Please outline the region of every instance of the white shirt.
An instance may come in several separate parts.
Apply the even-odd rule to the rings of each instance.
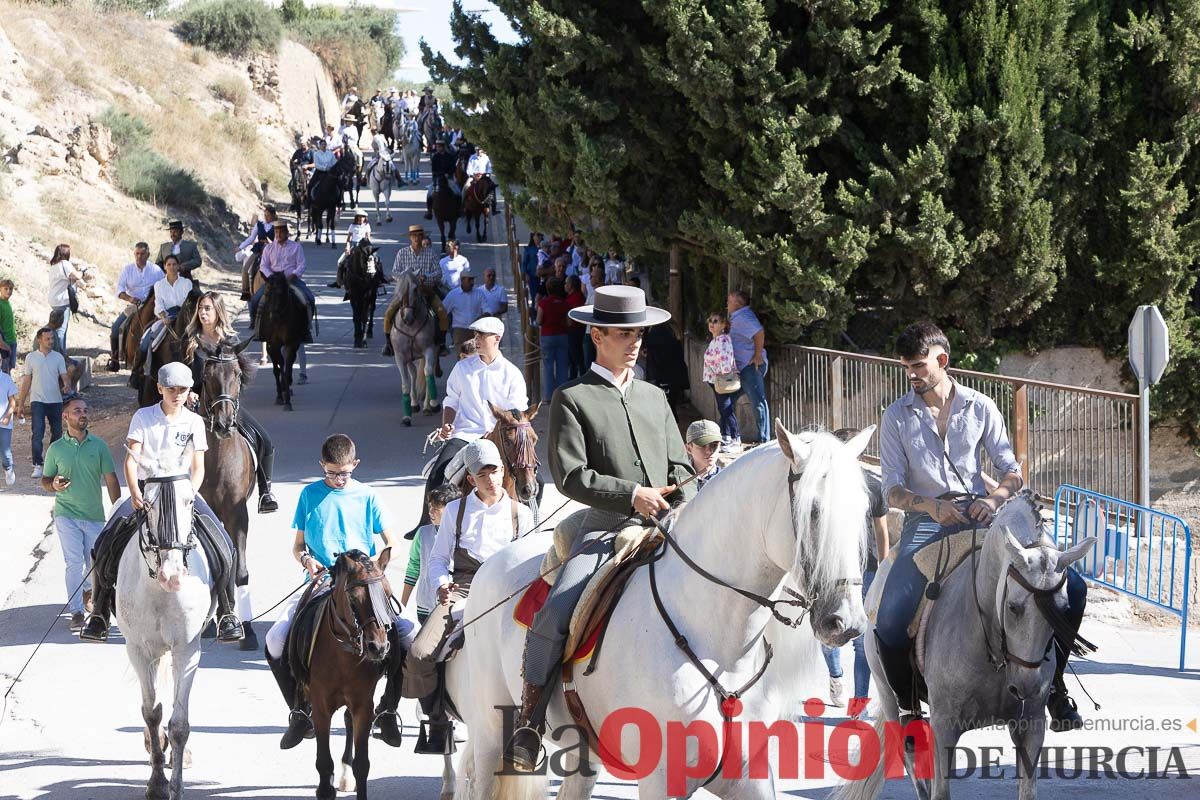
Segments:
[[[358,100],[358,96],[353,93],[347,93],[342,100],[342,110],[345,111]]]
[[[605,271],[605,282],[609,285],[621,283],[622,274],[624,270],[624,266],[622,262],[614,259],[604,261]]]
[[[370,239],[372,232],[371,227],[369,223],[363,223],[359,224],[351,224],[348,229],[347,233],[349,242],[351,246],[356,244],[363,239]]]
[[[475,154],[470,157],[467,167],[467,175],[472,176],[479,174],[486,174],[490,175],[492,171],[492,167],[490,159],[486,154]]]
[[[142,443],[140,460],[166,470],[179,469],[181,473],[190,473],[190,463],[181,463],[189,442],[195,451],[202,452],[208,449],[203,418],[185,408],[180,410],[174,420],[169,421],[160,403],[137,410],[132,417],[126,439]],[[140,481],[152,477],[152,472],[139,464],[137,474]]]
[[[148,261],[145,266],[139,269],[136,262],[129,263],[121,271],[117,284],[117,294],[125,293],[133,297],[140,302],[145,300],[157,281],[166,277],[163,269],[153,262]]]
[[[496,424],[488,403],[505,410],[516,409],[523,411],[529,406],[528,392],[524,376],[518,367],[499,354],[490,364],[484,362],[481,356],[477,354],[455,364],[446,384],[444,406],[455,410],[453,438],[471,442],[488,433]]]
[[[597,362],[593,361],[591,366],[591,370],[618,389],[623,395],[627,395],[628,391],[633,379],[633,376],[622,385],[618,384],[615,374]]]
[[[238,250],[246,250],[256,244],[259,238],[259,232],[260,226],[264,229],[269,239],[273,239],[273,232],[274,222],[270,222],[263,220],[259,220],[252,228],[247,238],[239,245]]]
[[[448,255],[442,258],[440,262],[443,275],[443,283],[448,287],[452,289],[460,286],[461,276],[462,271],[469,267],[469,260],[460,253],[456,256],[452,257]]]
[[[320,171],[328,171],[334,168],[337,163],[337,156],[328,149],[324,151],[319,150],[313,151],[313,162],[315,170]],[[334,146],[330,144],[330,149]]]
[[[372,139],[372,150],[380,157],[390,161],[391,155],[387,145],[386,139],[382,133],[377,133]]]
[[[70,283],[69,276],[74,268],[70,260],[64,260],[50,266],[49,276],[48,303],[52,308],[69,305],[69,294],[68,287]]]
[[[508,300],[507,290],[497,282],[490,290],[485,285],[477,287],[477,291],[482,292],[484,296],[483,309],[483,314],[497,314],[507,304]]]
[[[450,583],[459,508],[462,503],[467,503],[458,544],[473,557],[482,563],[513,540],[512,504],[507,493],[501,490],[499,499],[490,506],[485,506],[474,490],[465,497],[451,501],[445,508],[429,559],[430,581],[436,589]],[[533,526],[532,514],[527,506],[517,503],[517,536],[527,533]]]
[[[165,276],[154,284],[155,302],[154,310],[156,317],[172,308],[181,307],[193,288],[192,281],[179,275],[173,285]]]
[[[19,391],[15,383],[7,373],[0,372],[0,418],[4,417],[7,411],[10,398],[19,396]],[[0,428],[11,430],[13,427],[13,419],[16,415],[15,414],[4,424],[0,424]]]
[[[25,355],[25,372],[32,376],[30,391],[30,402],[57,404],[63,402],[59,376],[67,374],[66,362],[61,353],[51,350],[49,354],[44,354],[39,350],[35,350]]]
[[[461,286],[450,291],[443,300],[443,305],[446,311],[451,314],[453,318],[451,324],[454,328],[465,328],[469,326],[483,315],[483,307],[484,295],[477,288],[468,293],[464,291]]]

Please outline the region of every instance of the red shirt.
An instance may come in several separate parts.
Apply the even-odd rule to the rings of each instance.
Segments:
[[[568,303],[568,298],[550,295],[542,298],[538,301],[538,306],[542,313],[541,336],[562,335],[567,333],[568,312],[571,307]]]
[[[568,310],[584,305],[587,301],[581,292],[571,292],[565,297]],[[582,323],[576,322],[568,318],[567,327],[577,333],[583,329]]]

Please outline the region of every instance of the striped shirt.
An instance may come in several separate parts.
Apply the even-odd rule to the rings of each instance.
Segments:
[[[426,278],[435,285],[442,283],[442,268],[431,247],[422,249],[419,253],[413,251],[411,245],[398,250],[393,266],[393,277],[397,277],[406,272],[413,272],[419,277]]]

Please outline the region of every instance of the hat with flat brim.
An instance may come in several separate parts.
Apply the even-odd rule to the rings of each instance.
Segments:
[[[425,230],[421,225],[418,224],[414,225],[410,225],[407,230],[408,235],[418,234],[425,235]]]
[[[644,290],[637,287],[615,285],[597,287],[595,291],[595,301],[593,305],[580,306],[570,310],[568,314],[570,319],[583,324],[602,327],[625,328],[638,328],[658,325],[671,319],[671,314],[663,309],[646,305]]]
[[[178,220],[173,220],[168,223],[167,230],[177,229],[182,231],[184,228],[182,221]]]

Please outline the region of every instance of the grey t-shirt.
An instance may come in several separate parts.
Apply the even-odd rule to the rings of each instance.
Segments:
[[[60,353],[52,351],[45,356],[39,349],[27,354],[25,358],[25,373],[32,375],[30,398],[32,402],[59,404],[63,401],[59,376],[68,374],[64,358]]]

